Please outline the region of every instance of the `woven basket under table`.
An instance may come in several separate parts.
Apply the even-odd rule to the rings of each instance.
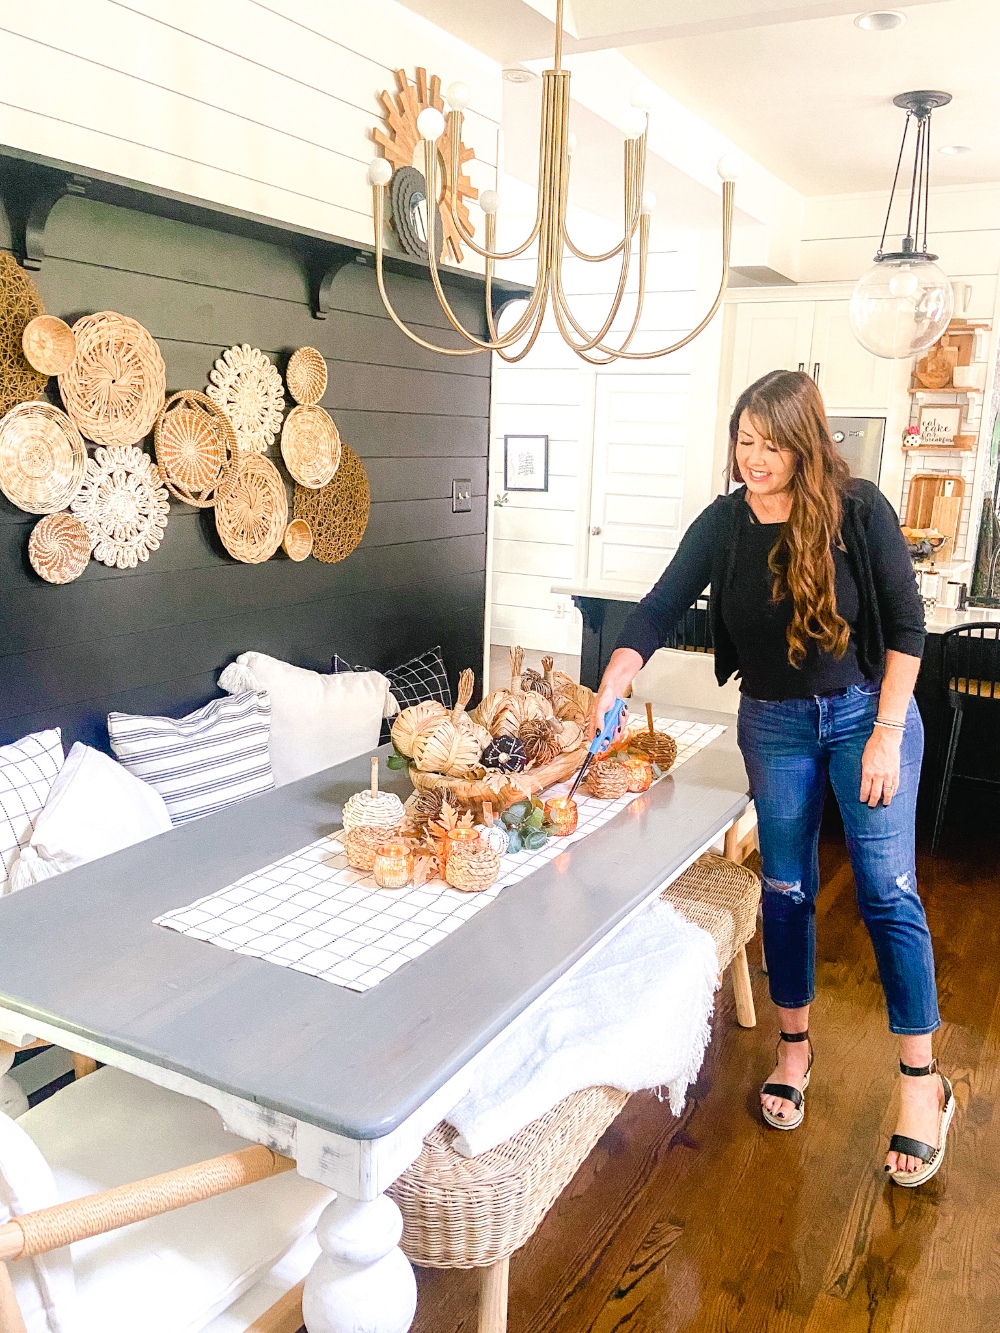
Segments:
[[[510,1255],[531,1237],[556,1199],[628,1100],[628,1095],[611,1087],[597,1087],[575,1092],[499,1146],[471,1159],[458,1154],[453,1146],[457,1131],[442,1121],[425,1138],[419,1158],[387,1191],[403,1213],[404,1227],[401,1248],[416,1265],[445,1268],[487,1267]],[[705,854],[660,894],[684,916],[707,929],[715,942],[721,971],[754,933],[761,886],[756,874],[715,854]]]

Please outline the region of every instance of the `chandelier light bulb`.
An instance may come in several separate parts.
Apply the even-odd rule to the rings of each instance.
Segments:
[[[445,93],[445,99],[451,111],[465,111],[471,99],[470,91],[467,85],[460,81],[450,84]]]
[[[576,149],[578,141],[575,133],[570,132],[567,137],[566,146],[567,156],[572,157],[572,156]]]
[[[501,205],[501,198],[498,192],[494,190],[486,190],[481,193],[479,199],[480,207],[485,214],[489,215],[493,215],[497,213]]]
[[[649,111],[655,103],[657,96],[657,89],[647,81],[641,81],[631,89],[630,100],[632,107],[645,111]]]
[[[729,152],[720,157],[717,166],[718,175],[724,181],[735,181],[741,173],[743,168],[743,162],[741,156],[735,152]]]
[[[433,107],[427,107],[419,115],[417,119],[417,131],[425,141],[435,142],[445,131],[445,120],[440,111]]]
[[[905,299],[913,297],[919,289],[920,283],[918,276],[909,265],[904,264],[889,276],[888,289],[889,295],[895,298]]]
[[[640,137],[647,129],[647,113],[637,108],[632,108],[626,115],[623,122],[624,135],[628,139],[634,139]]]
[[[657,201],[656,196],[653,192],[648,190],[643,192],[640,205],[640,214],[650,216],[655,210]]]
[[[391,163],[385,158],[375,158],[369,164],[367,173],[368,183],[373,186],[385,186],[390,180],[393,173]]]

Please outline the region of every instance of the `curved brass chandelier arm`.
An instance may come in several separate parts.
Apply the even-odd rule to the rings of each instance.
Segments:
[[[564,215],[562,225],[563,237],[566,247],[574,257],[589,263],[606,262],[621,253],[633,240],[638,227],[640,214],[639,210],[644,182],[647,145],[647,137],[645,132],[638,140],[626,139],[624,147],[625,197],[625,233],[622,239],[616,246],[602,254],[591,255],[577,247],[570,236]],[[630,183],[638,175],[638,189],[633,210],[629,209]]]
[[[524,359],[532,349],[543,327],[547,304],[547,300],[543,300],[538,311],[534,327],[525,345],[514,354],[498,348],[496,354],[508,363],[515,363]],[[542,290],[547,293],[548,287],[547,282]]]
[[[644,214],[641,219],[639,265],[639,282],[635,310],[631,326],[618,351],[612,351],[599,344],[608,355],[595,356],[591,353],[594,343],[577,344],[563,320],[567,321],[574,331],[587,339],[588,336],[574,318],[562,288],[561,270],[555,275],[556,291],[553,297],[553,308],[564,340],[580,358],[593,365],[605,365],[613,363],[621,352],[628,348],[636,335],[642,314],[645,295],[650,219]]]
[[[485,248],[478,245],[472,232],[457,214],[457,189],[455,185],[458,179],[461,133],[463,117],[461,111],[452,110],[449,114],[451,147],[452,188],[450,210],[452,218],[463,240],[476,253],[485,259],[506,260],[518,257],[527,251],[539,236],[543,214],[545,149],[550,108],[547,100],[543,105],[540,123],[540,138],[536,217],[530,234],[523,244],[509,251],[498,252],[487,244]]]

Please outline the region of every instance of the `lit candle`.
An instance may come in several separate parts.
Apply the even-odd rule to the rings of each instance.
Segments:
[[[379,847],[376,854],[373,870],[374,878],[379,887],[386,889],[400,889],[409,884],[414,874],[414,857],[408,845],[403,842],[390,842]]]
[[[442,878],[444,875],[448,857],[455,848],[464,845],[474,845],[480,842],[480,834],[478,829],[465,826],[461,826],[450,830],[441,845],[441,852],[439,856]]]
[[[550,831],[553,836],[568,836],[576,831],[578,822],[578,810],[577,803],[568,797],[552,798],[546,802],[544,808],[544,814],[551,827]]]
[[[641,756],[628,756],[623,759],[628,771],[629,782],[628,789],[629,793],[641,793],[649,789],[653,782],[653,765],[651,759]]]

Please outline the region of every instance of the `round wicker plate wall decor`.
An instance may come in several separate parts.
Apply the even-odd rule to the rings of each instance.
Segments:
[[[215,363],[206,393],[225,413],[233,426],[240,451],[263,453],[272,445],[281,427],[284,404],[282,380],[277,369],[262,351],[243,343],[227,349]]]
[[[288,518],[285,485],[275,465],[261,454],[247,454],[240,458],[236,471],[217,498],[215,508],[216,527],[223,545],[234,558],[245,563],[262,563],[276,552],[284,536]]]
[[[10,253],[0,250],[0,414],[23,401],[39,399],[49,377],[35,368],[26,359],[22,342],[24,331],[29,322],[44,313],[44,305],[36,286]]]
[[[140,323],[111,310],[79,318],[72,328],[76,341],[76,354],[67,370],[59,376],[59,385],[65,408],[84,437],[104,446],[129,446],[138,443],[150,432],[164,402],[166,378],[165,364],[156,341]]]
[[[43,314],[31,320],[26,326],[22,335],[22,346],[26,359],[35,370],[48,376],[64,373],[70,366],[75,355],[76,346],[73,331],[64,321],[55,316]]]
[[[77,429],[65,413],[46,401],[22,402],[11,409],[0,421],[0,488],[11,502],[27,512],[45,515],[67,507],[77,494],[83,481],[87,458],[86,447]]]
[[[311,554],[313,542],[312,533],[308,524],[302,519],[294,519],[287,525],[281,545],[289,558],[297,563],[304,560]]]
[[[48,582],[59,585],[71,582],[82,574],[90,560],[92,544],[88,530],[82,520],[70,513],[60,512],[48,515],[37,523],[29,537],[28,548],[29,561],[37,574]]]
[[[167,401],[157,419],[154,432],[156,458],[161,480],[174,497],[196,508],[207,508],[215,504],[219,490],[228,481],[237,453],[236,435],[223,410],[209,397],[194,390],[184,390],[175,394]]]
[[[341,460],[342,446],[340,436],[334,421],[322,407],[312,405],[294,407],[285,421],[281,438],[281,453],[287,469],[295,481],[308,489],[320,489],[333,479]]]
[[[293,353],[286,369],[286,383],[290,395],[297,404],[307,406],[319,403],[325,392],[328,380],[328,371],[326,361],[320,352],[313,347],[305,346]]]
[[[70,509],[84,522],[94,546],[94,558],[111,567],[134,568],[159,547],[167,522],[170,501],[152,459],[139,448],[133,445],[98,448],[94,457],[88,461],[83,485]]]
[[[342,448],[341,463],[332,481],[317,491],[296,485],[294,496],[294,516],[308,521],[313,534],[313,557],[323,563],[333,563],[343,560],[355,550],[364,535],[370,511],[370,488],[363,464],[346,443]]]

